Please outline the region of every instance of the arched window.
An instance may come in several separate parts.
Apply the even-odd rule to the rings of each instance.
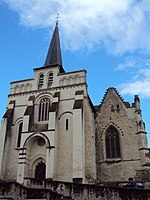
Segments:
[[[42,73],[39,77],[38,88],[41,88],[43,86],[44,80],[44,75]]]
[[[17,147],[20,147],[21,141],[21,137],[22,131],[23,123],[22,121],[19,125],[18,132],[18,138],[17,143]]]
[[[48,87],[52,85],[53,81],[53,73],[51,73],[53,72],[49,73],[48,82]]]
[[[106,158],[110,158],[111,159],[115,158],[119,158],[121,157],[120,150],[119,134],[119,133],[115,127],[111,126],[107,129],[106,136]]]
[[[45,121],[49,120],[49,116],[50,106],[50,99],[45,97],[46,98],[44,98],[40,101],[39,108],[39,112],[38,121]]]

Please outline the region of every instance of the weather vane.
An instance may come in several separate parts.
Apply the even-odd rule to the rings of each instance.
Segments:
[[[55,19],[56,19],[56,23],[58,26],[59,19],[60,17],[58,12],[57,15]]]

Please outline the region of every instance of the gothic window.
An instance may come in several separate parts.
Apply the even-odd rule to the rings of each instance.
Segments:
[[[53,72],[49,73],[48,82],[48,87],[52,85],[53,81],[53,73],[51,73]]]
[[[41,88],[43,86],[44,80],[44,75],[42,73],[39,77],[38,87]]]
[[[38,121],[45,121],[49,120],[49,116],[50,106],[50,99],[45,97],[46,98],[44,98],[40,101],[39,108],[39,112]]]
[[[18,133],[18,138],[17,143],[17,147],[20,147],[21,141],[21,136],[23,123],[22,122],[19,124]]]
[[[106,134],[106,158],[110,158],[111,159],[115,158],[119,158],[121,157],[120,150],[119,134],[116,128],[112,126],[110,126],[107,131]]]

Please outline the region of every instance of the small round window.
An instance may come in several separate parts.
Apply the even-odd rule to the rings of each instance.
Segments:
[[[38,146],[42,147],[43,146],[45,145],[45,140],[43,138],[39,138],[37,141]]]

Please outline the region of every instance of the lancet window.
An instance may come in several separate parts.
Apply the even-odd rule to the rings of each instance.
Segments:
[[[68,130],[68,119],[66,119],[66,130]]]
[[[115,127],[111,126],[107,129],[106,136],[106,158],[110,158],[111,159],[115,158],[119,158],[121,157],[120,150],[119,132],[118,131]]]
[[[18,132],[18,138],[17,143],[17,147],[20,147],[21,141],[21,137],[22,131],[23,123],[22,121],[19,125]]]

